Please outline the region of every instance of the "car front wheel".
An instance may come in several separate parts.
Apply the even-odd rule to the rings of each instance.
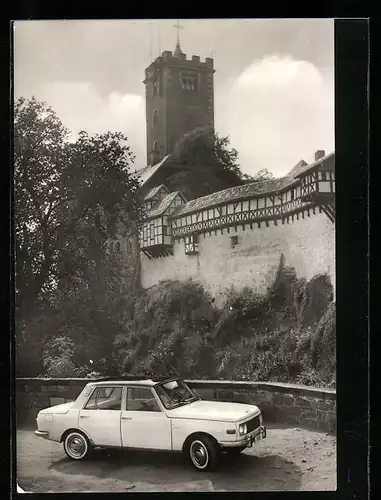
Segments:
[[[88,441],[86,437],[82,433],[75,431],[68,434],[65,438],[63,444],[65,452],[68,456],[70,458],[74,460],[81,460],[85,458],[88,454],[90,450],[90,446]]]
[[[218,464],[219,458],[219,451],[218,447],[211,437],[205,436],[194,438],[189,442],[188,449],[188,455],[191,463],[197,470],[201,471],[212,470],[216,468]]]

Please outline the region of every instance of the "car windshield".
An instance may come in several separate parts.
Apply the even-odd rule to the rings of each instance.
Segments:
[[[180,380],[173,380],[155,386],[156,391],[165,408],[172,409],[192,402],[200,399],[187,385],[184,381]]]

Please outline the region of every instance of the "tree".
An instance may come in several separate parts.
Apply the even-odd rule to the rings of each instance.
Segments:
[[[245,182],[249,183],[253,182],[269,180],[274,179],[274,175],[267,169],[263,168],[259,170],[252,176],[248,174],[244,174],[244,176]]]
[[[44,346],[54,345],[53,337],[66,338],[75,345],[73,366],[82,367],[91,359],[97,361],[92,368],[103,368],[112,364],[112,338],[119,330],[122,313],[131,301],[131,295],[140,284],[139,267],[138,231],[142,213],[138,192],[140,186],[136,177],[129,171],[134,158],[125,137],[117,132],[92,136],[82,131],[75,142],[69,142],[68,133],[52,109],[33,98],[28,101],[19,98],[15,106],[15,216],[17,369],[19,375],[37,375],[42,368],[44,358],[50,354],[44,351]],[[65,353],[62,366],[69,367]]]
[[[139,187],[139,182],[129,169],[134,157],[127,143],[127,138],[119,133],[107,133],[91,137],[85,132],[81,132],[76,142],[70,143],[67,131],[51,108],[33,98],[28,101],[21,97],[15,104],[14,137],[15,232],[16,268],[16,305],[18,312],[26,316],[43,298],[54,290],[61,279],[67,280],[69,275],[80,273],[85,262],[96,261],[96,255],[108,239],[123,228],[126,237],[137,233],[141,212],[137,194]]]
[[[234,148],[229,149],[230,143],[228,137],[221,137],[211,129],[205,128],[198,128],[186,134],[186,135],[175,144],[173,156],[177,159],[179,167],[179,171],[172,175],[167,179],[167,183],[171,189],[181,190],[188,199],[192,199],[235,186],[240,185],[244,183],[244,175],[241,171],[237,162],[238,158],[238,153]]]

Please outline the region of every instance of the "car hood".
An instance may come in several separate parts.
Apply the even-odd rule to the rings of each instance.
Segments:
[[[70,402],[69,402],[57,405],[44,409],[39,412],[42,414],[48,414],[46,413],[53,414],[51,413],[58,414],[64,414],[68,412],[70,410],[74,403],[74,401]]]
[[[230,402],[208,401],[201,400],[170,410],[165,411],[170,418],[182,418],[208,420],[223,421],[239,421],[257,415],[260,411],[257,406]]]

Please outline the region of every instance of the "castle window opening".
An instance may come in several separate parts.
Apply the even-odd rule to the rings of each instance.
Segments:
[[[158,111],[156,108],[153,113],[153,126],[156,126],[158,123]]]
[[[291,201],[294,201],[295,195],[294,189],[292,189],[291,192]]]
[[[152,95],[154,99],[157,96],[158,92],[158,87],[157,80],[155,80],[153,81],[152,90]]]
[[[185,237],[185,253],[188,255],[198,253],[199,249],[198,248],[198,235],[192,235]]]
[[[183,90],[188,91],[197,92],[198,88],[198,76],[199,75],[190,73],[182,72],[181,75],[181,86]]]
[[[238,237],[239,236],[235,235],[230,238],[231,242],[231,248],[235,248],[238,244]]]

